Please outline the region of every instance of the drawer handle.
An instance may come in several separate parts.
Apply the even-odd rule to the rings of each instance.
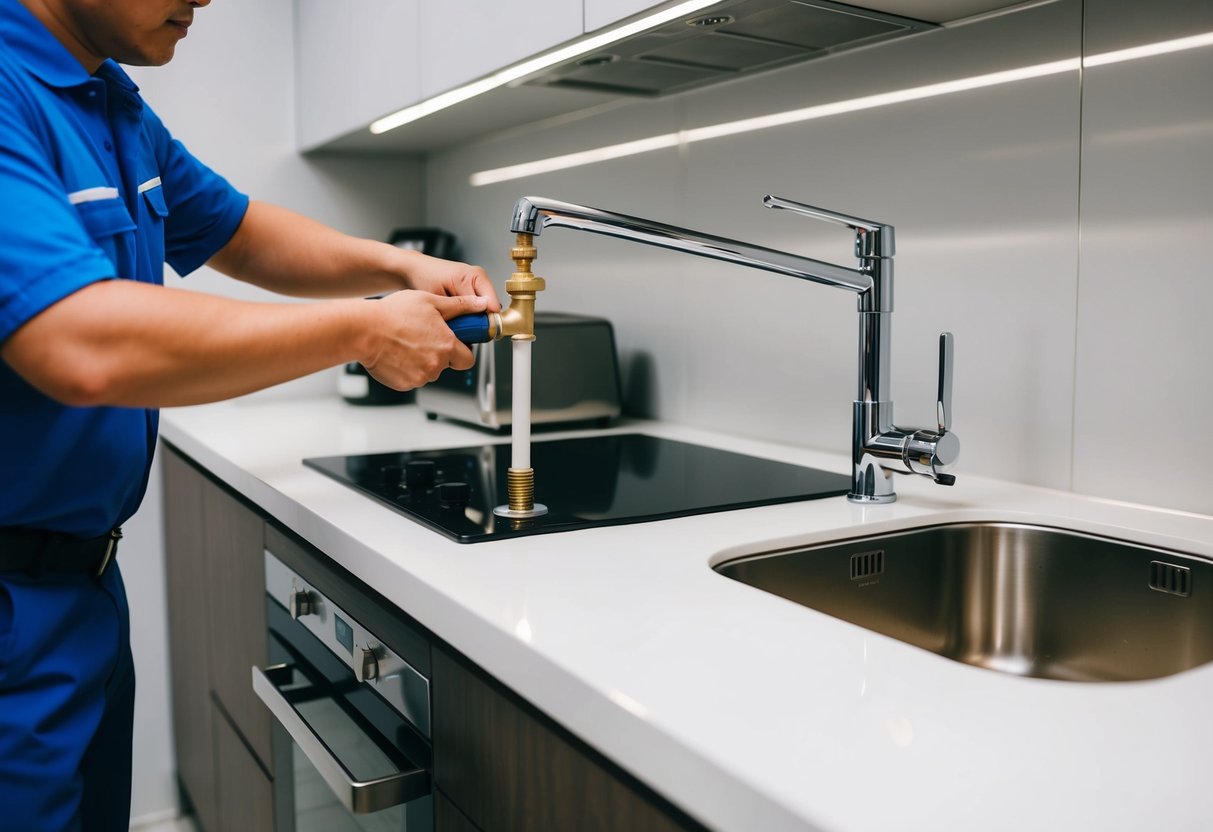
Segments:
[[[431,790],[430,777],[427,771],[415,766],[381,777],[363,780],[357,779],[313,729],[280,689],[293,683],[295,672],[290,664],[282,664],[264,668],[252,667],[252,689],[291,737],[348,810],[356,814],[364,814],[383,810],[429,794]],[[368,736],[366,743],[374,743]]]

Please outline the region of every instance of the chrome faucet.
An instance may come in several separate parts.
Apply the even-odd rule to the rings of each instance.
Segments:
[[[768,271],[854,291],[857,295],[859,318],[859,356],[857,396],[853,408],[851,501],[885,503],[897,499],[891,482],[893,473],[913,473],[929,476],[940,485],[952,485],[956,479],[949,471],[959,455],[959,439],[950,431],[953,354],[953,334],[941,333],[940,342],[936,427],[930,428],[901,428],[894,426],[889,389],[894,240],[894,227],[767,195],[762,202],[766,207],[786,210],[846,226],[855,233],[855,253],[860,265],[854,269],[630,216],[538,197],[524,197],[515,204],[511,232],[538,236],[549,226],[597,233]]]

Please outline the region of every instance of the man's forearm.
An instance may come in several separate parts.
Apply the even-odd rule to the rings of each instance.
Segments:
[[[357,299],[310,304],[260,304],[120,280],[89,285],[49,308],[23,326],[0,348],[0,356],[30,383],[51,397],[72,405],[165,406],[201,403],[244,394],[348,361],[361,360],[372,351],[365,312],[372,304]]]
[[[379,242],[349,236],[299,214],[268,203],[252,201],[241,224],[230,242],[209,261],[209,265],[230,276],[282,294],[312,298],[365,297],[408,287],[398,261],[410,254]]]
[[[356,298],[307,303],[254,303],[123,280],[112,280],[86,286],[36,315],[0,345],[0,356],[24,379],[50,397],[71,405],[154,407],[204,403],[247,393],[350,361],[361,361],[382,383],[403,391],[433,381],[445,368],[466,369],[473,365],[474,353],[457,339],[446,321],[460,315],[485,311],[488,300],[472,295],[445,296],[423,291],[402,291],[376,302]]]

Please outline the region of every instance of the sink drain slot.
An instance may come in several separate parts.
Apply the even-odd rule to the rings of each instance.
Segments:
[[[1150,566],[1150,572],[1149,587],[1155,590],[1184,597],[1191,596],[1191,572],[1189,568],[1159,561],[1151,561]]]
[[[860,580],[882,574],[884,570],[884,549],[850,555],[850,580]]]

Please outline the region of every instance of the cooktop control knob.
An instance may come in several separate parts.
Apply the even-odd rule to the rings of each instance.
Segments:
[[[435,463],[431,460],[414,460],[407,463],[404,470],[404,479],[406,486],[410,489],[426,489],[431,487],[435,480]]]
[[[306,590],[293,590],[290,595],[288,603],[290,615],[292,619],[297,619],[303,616],[315,613],[315,606],[310,592]]]
[[[380,468],[379,473],[382,484],[390,486],[401,482],[403,470],[402,466],[398,465],[385,465]]]
[[[440,504],[446,508],[457,508],[465,506],[470,498],[471,490],[469,485],[464,482],[443,482],[438,487],[438,493]]]
[[[378,658],[373,648],[367,647],[363,647],[359,654],[355,669],[357,679],[361,682],[373,680],[377,679],[379,674],[378,662]]]

